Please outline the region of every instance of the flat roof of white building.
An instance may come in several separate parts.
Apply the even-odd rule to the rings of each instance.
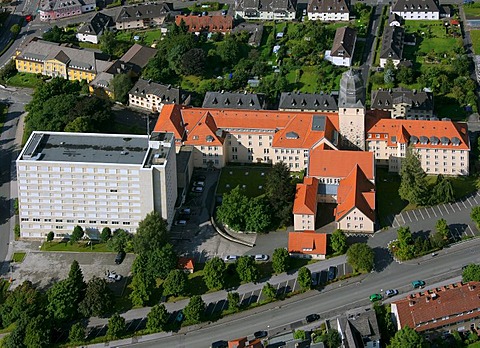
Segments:
[[[98,163],[125,164],[142,164],[148,151],[149,145],[147,135],[127,135],[109,134],[42,132],[37,131],[32,133],[18,159],[21,160],[32,160],[42,162],[75,162]]]

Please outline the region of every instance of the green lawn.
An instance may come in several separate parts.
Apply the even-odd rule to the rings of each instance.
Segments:
[[[56,251],[79,252],[114,252],[108,248],[106,243],[95,243],[92,245],[88,245],[87,246],[88,242],[79,242],[71,244],[68,242],[57,242],[54,241],[50,242],[44,242],[42,245],[40,250],[45,251]]]
[[[462,7],[464,7],[464,12],[467,19],[476,19],[480,18],[480,3],[476,2],[477,3],[470,4],[466,4]]]
[[[13,255],[12,260],[13,262],[20,263],[25,259],[26,253],[24,252],[15,252]]]
[[[480,54],[480,30],[470,30],[470,36],[472,41],[473,49],[476,55]]]
[[[29,73],[17,72],[15,75],[7,80],[7,84],[10,86],[21,87],[33,88],[39,84],[42,81],[46,79],[47,78],[38,74]]]
[[[480,342],[477,342],[473,343],[467,346],[467,348],[480,348]]]
[[[100,49],[100,44],[96,44],[87,42],[79,42],[78,45],[83,48],[94,49]]]
[[[296,69],[291,71],[287,73],[286,78],[289,84],[294,87],[291,89],[297,90],[308,93],[314,93],[318,90],[317,77],[317,67],[309,66],[305,66],[300,69]]]
[[[239,185],[248,197],[256,197],[264,193],[264,189],[259,189],[259,185],[264,187],[265,183],[265,176],[271,168],[269,167],[236,166],[225,166],[222,170],[217,189],[217,195],[222,195]],[[242,188],[244,184],[246,188]]]
[[[377,213],[382,227],[390,225],[390,221],[386,218],[392,215],[395,215],[406,209],[407,203],[400,198],[398,191],[400,184],[400,176],[397,174],[388,172],[388,168],[381,167],[377,167],[376,172],[376,187]]]

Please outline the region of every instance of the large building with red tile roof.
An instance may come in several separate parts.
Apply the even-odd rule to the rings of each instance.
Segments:
[[[395,318],[398,329],[408,326],[418,332],[430,333],[430,332],[451,330],[466,331],[470,330],[470,324],[476,322],[480,317],[480,282],[470,282],[465,284],[459,283],[443,286],[429,290],[411,294],[406,298],[393,302],[391,306],[391,311]]]
[[[315,230],[315,222],[317,211],[318,179],[313,177],[305,177],[303,183],[299,184],[297,183],[293,209],[294,221],[294,231],[303,230]]]
[[[176,25],[179,26],[183,20],[189,32],[198,33],[204,32],[213,33],[222,33],[224,34],[231,31],[233,27],[233,17],[228,15],[207,15],[203,16],[191,15],[176,15],[175,18]]]
[[[290,256],[303,258],[320,259],[325,259],[327,252],[327,234],[323,233],[315,233],[315,231],[305,231],[303,232],[290,232],[288,240],[288,251]]]

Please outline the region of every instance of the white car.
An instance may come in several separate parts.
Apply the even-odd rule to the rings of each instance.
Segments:
[[[224,257],[224,261],[226,262],[230,262],[237,261],[239,257],[240,256],[234,255],[228,255]]]
[[[120,281],[122,278],[122,276],[118,274],[117,275],[115,271],[112,271],[108,273],[107,278],[109,280],[116,281]]]
[[[257,261],[261,262],[262,261],[267,261],[269,258],[269,256],[264,254],[258,254],[254,256],[254,260]]]
[[[385,295],[388,297],[390,297],[394,296],[398,294],[398,290],[394,289],[390,289],[385,291]]]
[[[192,188],[192,192],[197,193],[202,193],[204,191],[204,187],[199,186],[195,186]]]

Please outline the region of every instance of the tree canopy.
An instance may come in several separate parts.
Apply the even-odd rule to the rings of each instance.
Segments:
[[[466,266],[462,273],[462,278],[463,282],[478,281],[480,281],[480,265],[476,264],[470,264]]]
[[[166,296],[172,295],[177,296],[186,294],[188,277],[184,271],[179,269],[171,270],[163,284],[163,294]]]
[[[472,208],[470,216],[472,220],[476,223],[477,227],[480,227],[480,206],[476,206]]]
[[[224,287],[225,277],[225,271],[226,269],[224,261],[218,257],[213,257],[206,262],[204,267],[203,274],[203,278],[206,285],[210,290],[215,289],[221,289]]]
[[[111,339],[117,339],[121,337],[125,332],[126,328],[125,323],[125,319],[122,317],[117,313],[116,313],[112,316],[111,316],[108,322],[107,336]]]
[[[369,272],[373,270],[374,266],[374,253],[371,247],[364,243],[355,243],[348,248],[347,253],[347,261],[355,270],[360,271]]]
[[[130,251],[131,251],[132,248],[133,236],[132,234],[122,229],[116,229],[113,233],[111,238],[107,241],[107,246],[112,250],[116,252],[125,251],[125,252]]]
[[[162,218],[158,212],[153,211],[146,216],[139,224],[134,240],[134,247],[135,253],[140,254],[152,250],[160,249],[168,242],[167,225],[166,221]]]
[[[272,256],[272,265],[273,269],[277,274],[280,273],[287,271],[289,267],[290,261],[290,257],[287,250],[284,248],[276,248]]]
[[[418,333],[414,330],[407,326],[405,326],[397,332],[393,338],[392,338],[390,343],[389,348],[402,348],[406,347],[413,348],[425,348],[429,347],[426,341],[421,334]]]
[[[147,316],[147,320],[146,329],[151,333],[161,331],[165,331],[168,320],[170,315],[163,304],[158,304],[153,306]]]
[[[293,202],[295,195],[295,186],[291,179],[289,167],[285,163],[281,162],[273,165],[273,166],[266,176],[265,190],[267,199],[268,199],[273,211],[275,218],[279,225],[288,225],[292,219],[292,214]]]
[[[418,155],[412,148],[408,148],[406,156],[402,161],[400,173],[401,179],[401,183],[399,189],[399,194],[402,199],[417,205],[424,205],[427,203],[428,195],[428,187],[426,179],[426,175],[421,166],[421,163]]]
[[[337,229],[331,234],[330,239],[330,244],[334,252],[341,254],[344,254],[347,250],[348,249],[347,238],[343,231],[339,229]]]
[[[87,317],[94,316],[99,316],[103,315],[107,313],[112,309],[113,303],[113,294],[107,284],[105,280],[94,276],[87,284],[86,292],[84,299],[80,303],[78,308],[80,313]]]
[[[298,272],[298,276],[297,280],[299,284],[302,289],[310,289],[312,285],[312,275],[310,270],[306,267],[301,267]]]
[[[257,265],[252,257],[247,255],[243,255],[237,260],[236,265],[237,272],[241,281],[246,282],[257,282],[259,275],[259,273]]]
[[[191,297],[189,302],[183,311],[184,314],[187,322],[192,323],[197,323],[201,321],[202,321],[206,307],[205,303],[202,298],[198,295],[195,295]]]

